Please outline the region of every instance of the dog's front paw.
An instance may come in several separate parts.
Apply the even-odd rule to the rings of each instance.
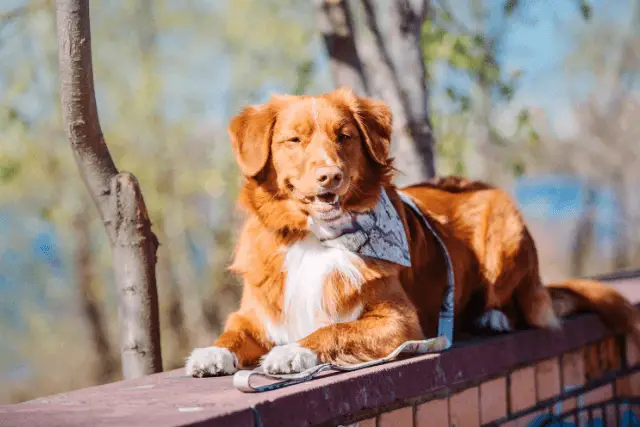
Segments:
[[[512,331],[513,328],[509,319],[504,312],[496,309],[489,309],[475,321],[475,325],[478,329],[490,331],[496,333],[503,333]]]
[[[266,373],[275,374],[287,374],[300,372],[318,364],[318,358],[314,352],[307,348],[303,347],[296,343],[274,347],[264,358],[262,362],[262,367]]]
[[[185,371],[187,375],[195,377],[205,377],[227,375],[237,372],[237,361],[236,357],[232,352],[225,348],[215,347],[206,347],[204,348],[197,348],[193,350],[186,363]]]

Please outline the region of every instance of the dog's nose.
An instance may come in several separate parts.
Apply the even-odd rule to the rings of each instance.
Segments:
[[[339,167],[335,166],[331,166],[327,167],[320,167],[315,170],[315,176],[317,181],[320,186],[327,188],[334,188],[338,186],[342,183],[343,177],[343,172]]]

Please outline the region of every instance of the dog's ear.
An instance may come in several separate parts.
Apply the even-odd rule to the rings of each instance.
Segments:
[[[262,105],[245,107],[242,112],[232,118],[228,130],[236,160],[243,174],[248,177],[254,177],[260,173],[264,168],[269,158],[272,134],[276,118],[276,111],[275,106],[271,103],[267,103]]]
[[[358,108],[355,116],[363,135],[369,154],[379,165],[388,165],[389,159],[392,129],[392,114],[391,110],[387,104],[381,101],[369,98],[360,98],[358,100]]]
[[[389,159],[392,127],[392,113],[387,104],[381,101],[370,98],[360,97],[354,94],[349,88],[342,87],[333,92],[333,95],[339,98],[343,102],[348,105],[356,121],[368,152],[372,159],[379,164],[385,166],[389,163]]]

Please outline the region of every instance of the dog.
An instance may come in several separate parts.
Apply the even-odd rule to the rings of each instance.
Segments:
[[[260,365],[267,374],[297,373],[321,363],[350,364],[384,357],[403,342],[437,335],[438,316],[447,285],[448,266],[434,234],[423,225],[426,216],[448,251],[455,279],[454,299],[456,334],[487,330],[495,334],[523,327],[560,328],[561,318],[577,311],[596,311],[614,331],[630,333],[638,339],[638,311],[621,294],[601,283],[575,279],[546,286],[541,281],[535,244],[515,204],[507,193],[482,182],[449,176],[399,190],[392,183],[395,167],[390,153],[393,114],[384,102],[355,95],[348,87],[318,96],[275,95],[265,104],[247,107],[230,121],[229,133],[235,157],[245,181],[238,202],[247,212],[230,269],[244,279],[243,293],[239,309],[228,317],[224,331],[211,347],[194,349],[186,363],[186,374],[197,377],[228,375],[242,368]],[[364,237],[355,251],[339,243],[343,235]],[[384,220],[371,229],[372,212]],[[408,206],[401,197],[409,198],[420,212]]]

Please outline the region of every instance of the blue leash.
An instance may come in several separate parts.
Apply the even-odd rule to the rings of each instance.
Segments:
[[[447,285],[439,313],[438,336],[445,336],[451,343],[453,342],[454,320],[454,302],[455,280],[452,261],[448,250],[441,237],[437,232],[424,213],[418,207],[410,196],[398,190],[398,194],[403,202],[411,208],[421,218],[423,223],[435,238],[441,249],[444,256],[447,267]]]

